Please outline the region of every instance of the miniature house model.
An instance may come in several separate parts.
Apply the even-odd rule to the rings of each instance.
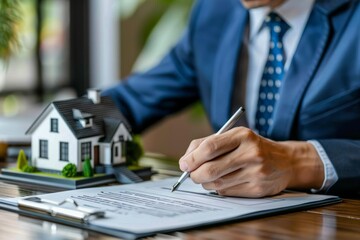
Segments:
[[[32,135],[32,150],[31,165],[41,170],[52,171],[61,171],[66,164],[71,163],[77,165],[77,171],[82,171],[82,162],[87,158],[89,158],[93,167],[102,166],[106,167],[125,163],[125,147],[126,141],[132,141],[129,125],[110,97],[100,97],[100,90],[89,90],[87,97],[61,101],[51,102],[30,127],[26,133]]]

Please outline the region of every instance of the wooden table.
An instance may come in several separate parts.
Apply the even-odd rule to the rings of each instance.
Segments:
[[[161,234],[147,239],[166,239],[170,238],[175,239],[327,239],[360,239],[360,200],[355,200],[346,199],[341,203],[304,211],[257,219],[220,225],[215,227],[209,227],[164,235]],[[24,217],[14,213],[0,210],[0,239],[97,239],[101,240],[106,239],[115,239],[106,235],[40,220],[32,218]],[[55,191],[51,188],[27,185],[17,185],[0,181],[0,197],[12,197],[25,196]],[[0,162],[0,167],[2,167],[14,164],[14,162]],[[154,177],[161,178],[166,176],[163,174],[159,174]],[[160,159],[159,166],[164,166]],[[170,172],[174,169],[174,165],[171,166]]]

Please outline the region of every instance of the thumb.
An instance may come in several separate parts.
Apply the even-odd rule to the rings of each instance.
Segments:
[[[188,155],[196,149],[197,149],[200,144],[207,138],[205,137],[203,138],[192,140],[184,155],[180,158],[179,163],[180,169],[183,171],[187,171],[188,167],[186,163],[186,162],[183,161]]]

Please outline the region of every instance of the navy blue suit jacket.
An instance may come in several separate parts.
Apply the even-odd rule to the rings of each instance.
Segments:
[[[269,136],[275,140],[305,140],[316,139],[321,143],[339,175],[339,181],[330,189],[330,193],[360,196],[360,5],[358,0],[318,0],[315,4],[283,83],[274,116],[274,123]],[[139,132],[160,119],[183,108],[200,99],[215,131],[219,129],[231,115],[231,102],[239,55],[245,27],[248,22],[248,11],[244,9],[239,0],[200,0],[195,5],[186,31],[183,37],[157,66],[145,73],[133,75],[117,86],[104,92],[107,95],[111,95],[132,124],[135,132]]]

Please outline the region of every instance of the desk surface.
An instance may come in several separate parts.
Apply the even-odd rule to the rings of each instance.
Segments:
[[[342,203],[304,211],[245,221],[228,224],[224,224],[214,227],[209,227],[181,232],[168,235],[160,235],[150,239],[166,239],[172,236],[176,239],[236,239],[240,238],[249,239],[354,239],[360,239],[360,200],[355,200],[345,199]],[[114,239],[106,235],[40,220],[26,217],[10,212],[0,210],[0,239],[100,239]],[[55,190],[51,188],[27,185],[17,185],[10,183],[0,181],[0,197],[12,197],[25,196],[50,192]],[[0,168],[10,164],[8,163],[0,162]]]

